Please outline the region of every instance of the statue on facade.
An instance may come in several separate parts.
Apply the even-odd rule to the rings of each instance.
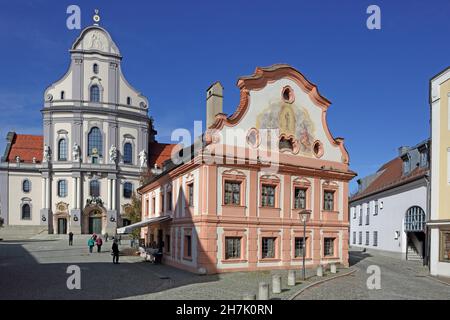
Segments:
[[[145,150],[143,150],[139,153],[140,165],[141,168],[146,166],[147,164],[147,154]]]
[[[74,162],[79,161],[80,161],[80,149],[77,143],[75,143],[73,147],[72,155],[73,159]]]
[[[44,162],[48,162],[50,159],[50,155],[51,153],[50,148],[49,146],[45,144],[44,146],[43,157]]]
[[[117,148],[113,145],[111,145],[111,147],[109,151],[109,154],[110,162],[115,163],[117,160]]]

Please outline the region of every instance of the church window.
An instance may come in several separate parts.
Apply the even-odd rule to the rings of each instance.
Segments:
[[[129,97],[127,97],[127,105],[131,105],[131,98]]]
[[[98,74],[99,70],[98,64],[94,64],[93,66],[93,70],[94,74]]]
[[[31,184],[29,180],[27,178],[25,181],[24,179],[22,186],[23,192],[27,193],[31,191]]]
[[[102,155],[102,135],[100,129],[97,127],[93,127],[90,131],[88,135],[88,154],[89,156],[96,155]]]
[[[58,160],[61,161],[67,161],[67,143],[66,139],[60,139],[58,145]]]
[[[131,198],[133,190],[133,186],[132,183],[128,182],[125,182],[123,188],[123,194],[124,198],[128,198],[127,199]]]
[[[90,101],[93,102],[99,102],[100,100],[100,90],[98,86],[97,85],[93,85],[90,89]]]
[[[132,147],[131,143],[128,142],[124,144],[124,163],[127,164],[132,164]]]
[[[99,197],[100,195],[100,184],[98,180],[94,180],[90,181],[90,196],[95,197]]]
[[[58,181],[58,196],[61,197],[66,197],[67,195],[67,181],[65,180],[62,180]]]
[[[23,204],[21,212],[22,220],[31,220],[31,209],[29,204]]]

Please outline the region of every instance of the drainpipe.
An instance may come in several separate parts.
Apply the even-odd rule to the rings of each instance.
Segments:
[[[430,238],[430,234],[428,225],[428,221],[430,220],[431,198],[430,190],[431,186],[430,180],[430,176],[429,171],[425,176],[427,194],[426,213],[426,220],[425,237],[424,254],[423,265],[429,266],[429,254]]]

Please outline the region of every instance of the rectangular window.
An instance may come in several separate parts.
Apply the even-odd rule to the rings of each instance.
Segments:
[[[307,190],[303,188],[295,188],[294,197],[294,208],[297,209],[306,209],[306,194]]]
[[[334,256],[334,244],[335,238],[324,238],[324,256]]]
[[[362,231],[359,231],[359,235],[358,244],[361,245],[362,245]]]
[[[154,196],[152,199],[152,214],[154,215],[156,211],[156,199]]]
[[[160,198],[161,196],[161,211],[162,213],[165,212],[165,197],[164,192],[162,192]]]
[[[296,237],[295,240],[295,256],[296,258],[303,257],[303,253],[307,254],[306,250],[306,246],[303,240],[303,237]],[[308,238],[305,238],[306,242]]]
[[[262,258],[275,258],[275,250],[276,238],[272,237],[268,238],[263,238],[262,241]]]
[[[272,185],[262,185],[261,204],[264,207],[275,207],[275,196],[276,186]]]
[[[239,237],[226,237],[225,240],[225,259],[240,259],[241,257],[241,238]]]
[[[326,211],[333,211],[334,209],[334,191],[324,191],[323,208]]]
[[[165,245],[164,243],[165,251],[168,253],[170,253],[171,249],[171,238],[169,234],[166,234],[165,239]]]
[[[375,201],[375,206],[374,215],[378,215],[378,201]]]
[[[362,223],[362,208],[360,208],[359,211],[359,224],[361,227]]]
[[[353,213],[353,219],[356,219],[357,214],[356,210],[357,209],[353,207],[352,209]]]
[[[373,234],[373,246],[377,246],[378,244],[378,231],[374,231]]]
[[[370,208],[368,203],[367,207],[366,218],[365,224],[368,225],[369,225],[370,213]]]
[[[225,181],[224,200],[224,204],[227,205],[240,205],[241,203],[240,198],[241,186],[241,182]]]
[[[365,244],[367,246],[369,246],[370,232],[368,231],[366,231],[366,235]]]
[[[150,210],[149,201],[150,200],[146,199],[146,215],[148,216],[150,214]]]
[[[167,201],[168,210],[171,211],[172,211],[172,193],[173,192],[169,191],[167,193],[168,203]]]
[[[450,262],[450,230],[440,231],[440,261],[446,262]]]
[[[356,233],[354,230],[353,235],[353,243],[355,246],[356,242]]]
[[[193,206],[194,204],[193,195],[194,191],[194,187],[193,183],[191,183],[187,185],[188,197],[188,206]]]
[[[191,235],[186,235],[185,238],[185,257],[192,257],[192,250]]]

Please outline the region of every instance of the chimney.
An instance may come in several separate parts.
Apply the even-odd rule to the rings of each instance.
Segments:
[[[218,81],[213,84],[207,89],[206,108],[206,129],[208,129],[214,122],[216,115],[223,112],[223,85]]]
[[[409,150],[409,147],[407,146],[402,146],[398,148],[398,155],[401,156]]]

